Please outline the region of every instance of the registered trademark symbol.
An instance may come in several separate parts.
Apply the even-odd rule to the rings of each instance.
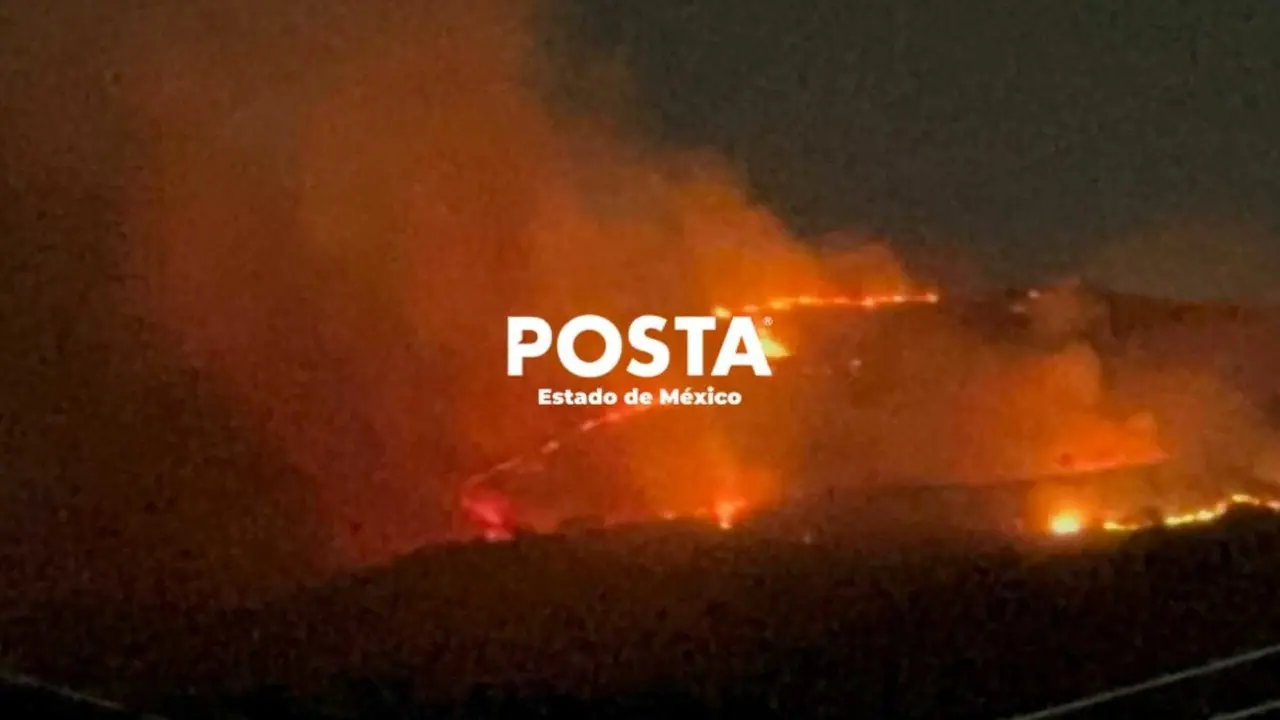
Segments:
[[[762,321],[764,326],[771,326],[773,323],[773,318],[770,316],[765,316]]]

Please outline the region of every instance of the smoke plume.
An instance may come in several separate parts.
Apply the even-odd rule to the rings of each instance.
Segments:
[[[531,3],[500,0],[446,1],[404,14],[326,6],[300,17],[225,4],[206,18],[183,10],[138,20],[123,89],[144,145],[127,194],[129,297],[137,313],[164,327],[169,345],[227,393],[266,443],[309,479],[322,525],[332,539],[328,563],[377,562],[448,531],[459,475],[541,442],[560,419],[535,406],[534,383],[505,378],[505,316],[519,314],[559,319],[590,312],[624,320],[643,313],[706,313],[711,307],[821,290],[819,261],[795,243],[770,212],[751,203],[726,165],[696,154],[659,151],[619,135],[616,108],[549,102],[555,84]],[[885,263],[851,263],[848,273],[872,281]],[[590,97],[625,97],[625,89],[601,88]],[[879,285],[902,285],[895,268]],[[615,73],[601,71],[597,82],[616,83]]]
[[[419,4],[317,2],[278,4],[225,0],[106,11],[89,2],[59,4],[59,12],[19,14],[5,46],[20,71],[3,77],[15,111],[3,117],[7,228],[22,248],[6,251],[5,338],[15,350],[6,377],[7,454],[15,481],[3,496],[20,540],[51,548],[44,557],[76,557],[49,574],[132,579],[123,593],[167,593],[190,580],[171,569],[189,565],[216,585],[232,574],[250,585],[268,576],[378,562],[449,534],[462,476],[530,447],[580,418],[536,407],[537,380],[505,377],[505,318],[509,315],[567,316],[701,313],[782,295],[899,293],[911,285],[896,258],[882,245],[814,252],[750,197],[737,174],[717,158],[640,143],[626,131],[640,110],[614,58],[566,63],[539,28],[539,9],[524,0],[448,0]],[[1050,357],[990,345],[948,320],[935,318],[884,333],[895,353],[883,397],[792,409],[778,456],[794,464],[817,444],[842,445],[860,475],[995,477],[1044,470],[1091,438],[1110,449],[1130,426],[1097,420],[1100,382],[1092,349],[1077,345]],[[751,458],[721,422],[674,421],[680,436],[638,434],[602,480],[610,488],[627,481],[654,503],[704,496],[724,482],[776,487],[788,463]],[[1073,315],[1045,329],[1054,335],[1083,321]]]

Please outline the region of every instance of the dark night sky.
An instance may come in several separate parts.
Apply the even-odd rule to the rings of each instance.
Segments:
[[[563,0],[577,9],[552,13],[554,31],[617,53],[638,88],[636,103],[652,136],[674,144],[718,150],[744,168],[759,197],[804,235],[844,226],[886,234],[910,258],[934,264],[962,255],[994,280],[1022,283],[1050,274],[1108,267],[1105,278],[1163,293],[1259,293],[1280,270],[1280,250],[1258,252],[1257,245],[1275,246],[1277,224],[1273,198],[1280,196],[1280,161],[1273,138],[1280,123],[1280,5],[1266,0],[1137,0],[1132,2],[1031,0],[869,0],[754,1],[741,0]],[[126,13],[111,13],[86,0],[65,0],[40,11],[6,0],[0,9],[0,33],[15,35],[3,58],[4,88],[63,87],[67,119],[79,110],[102,121],[114,111],[107,68],[85,73],[96,53],[132,42],[124,28],[162,6],[142,2]],[[290,24],[326,27],[340,13],[326,5],[273,4],[275,11],[248,35],[297,36]],[[102,166],[120,164],[121,141],[97,130],[75,141],[103,158]],[[1253,247],[1215,279],[1192,272],[1224,260],[1216,249],[1241,236]],[[188,14],[214,20],[221,13],[251,17],[252,3],[222,0],[192,4]],[[1157,256],[1160,268],[1139,273],[1134,267]],[[386,16],[396,4],[388,1],[366,14]],[[25,120],[55,127],[64,117]],[[40,36],[63,27],[58,44]],[[20,102],[11,111],[20,123],[25,115]]]
[[[1125,238],[1141,247],[1119,257],[1172,255],[1195,267],[1218,260],[1215,248],[1242,234],[1256,245],[1276,246],[1274,200],[1280,193],[1280,160],[1274,139],[1280,124],[1277,56],[1280,52],[1280,4],[1191,0],[1051,2],[746,2],[727,0],[590,3],[586,24],[608,45],[620,48],[663,137],[680,143],[720,148],[745,167],[758,194],[798,229],[813,232],[847,225],[887,234],[907,255],[952,255],[952,244],[994,278],[1019,283],[1066,271],[1095,271],[1101,249]],[[1279,249],[1223,273],[1221,284],[1172,267],[1159,278],[1109,265],[1100,277],[1154,291],[1182,294],[1254,293],[1269,286]]]

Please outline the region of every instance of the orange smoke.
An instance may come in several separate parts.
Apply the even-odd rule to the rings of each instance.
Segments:
[[[535,51],[528,4],[517,0],[446,1],[391,19],[318,12],[314,26],[342,34],[291,38],[255,30],[264,20],[256,11],[228,16],[229,41],[202,43],[197,25],[177,25],[191,42],[156,41],[133,59],[143,69],[125,89],[142,121],[144,147],[128,213],[132,294],[141,313],[170,330],[172,351],[183,354],[230,393],[265,441],[308,477],[336,564],[374,562],[448,533],[462,478],[525,449],[537,447],[585,418],[536,406],[535,387],[565,380],[542,368],[518,380],[505,377],[505,317],[532,314],[557,321],[590,312],[624,322],[635,315],[697,313],[718,305],[761,317],[825,297],[866,298],[914,291],[898,260],[883,245],[865,244],[859,252],[813,251],[795,241],[772,213],[753,204],[723,165],[702,155],[646,152],[614,134],[609,118],[582,117],[549,106],[530,69],[546,66]],[[584,447],[570,481],[583,496],[631,488],[647,503],[705,504],[726,493],[752,500],[771,495],[819,434],[857,460],[850,475],[996,477],[1052,470],[1064,454],[1114,456],[1111,425],[1086,421],[1093,411],[1059,395],[1071,372],[1036,374],[1034,366],[944,325],[906,328],[887,397],[844,408],[813,398],[788,409],[767,452],[735,442],[741,418],[688,412],[605,445]],[[775,358],[802,351],[804,329],[775,327],[764,335]],[[598,383],[620,391],[637,382],[610,376]],[[1073,450],[1082,437],[1103,449]]]
[[[13,236],[23,240],[7,334],[19,359],[9,393],[32,406],[9,440],[22,456],[6,515],[73,537],[103,578],[133,573],[160,596],[201,573],[189,558],[207,555],[262,569],[265,554],[279,555],[274,567],[302,565],[314,540],[303,526],[320,525],[331,542],[315,551],[330,568],[382,559],[447,533],[464,479],[494,465],[525,473],[533,490],[558,490],[538,468],[554,464],[563,428],[599,427],[566,464],[572,498],[616,497],[657,508],[703,507],[722,518],[769,497],[804,470],[841,483],[929,475],[973,481],[1105,467],[1175,452],[1190,465],[1208,466],[1216,454],[1249,461],[1258,427],[1213,373],[1139,375],[1128,387],[1133,408],[1153,407],[1153,425],[1098,406],[1097,367],[1080,348],[1047,358],[990,345],[937,314],[879,322],[871,312],[850,312],[842,329],[865,339],[867,357],[839,356],[835,368],[862,367],[871,380],[854,389],[827,385],[798,398],[781,377],[752,387],[745,412],[612,413],[605,421],[536,407],[534,387],[565,380],[540,369],[525,381],[504,377],[504,316],[600,313],[621,321],[642,313],[698,313],[715,306],[777,321],[764,335],[775,359],[791,363],[812,357],[808,326],[789,320],[819,298],[850,309],[895,306],[866,300],[915,290],[891,251],[867,242],[857,252],[811,251],[747,196],[725,166],[703,156],[646,151],[616,135],[611,118],[581,117],[548,105],[531,69],[545,69],[526,0],[440,0],[389,14],[368,3],[308,3],[306,22],[264,3],[231,0],[104,12],[71,5],[16,26],[20,68],[3,79],[16,99],[3,119],[11,194],[25,194]],[[70,577],[83,561],[33,533],[47,558],[44,575]],[[1040,331],[1051,336],[1090,317],[1066,297]],[[130,554],[140,548],[175,559],[162,572]],[[139,325],[162,331],[144,353],[131,345]],[[114,283],[123,276],[129,307],[117,308]],[[270,460],[262,472],[243,471],[246,456]],[[1262,362],[1253,382],[1271,383],[1274,364]],[[55,347],[70,370],[47,372]],[[46,481],[71,498],[44,498]],[[113,265],[117,242],[126,257],[124,272]],[[623,388],[632,380],[611,376],[599,384]],[[1237,338],[1253,347],[1266,333]]]
[[[855,359],[860,370],[855,393],[847,400],[832,392],[803,423],[816,452],[830,453],[827,463],[847,463],[843,476],[854,482],[947,479],[973,482],[993,482],[1157,461],[1164,456],[1154,430],[1113,414],[1104,403],[1097,356],[1085,345],[1070,346],[1056,353],[989,343],[944,313],[931,313],[864,325],[863,355]]]
[[[447,530],[457,475],[538,442],[563,419],[536,406],[534,389],[545,382],[505,377],[505,316],[538,315],[555,321],[592,312],[622,321],[642,313],[698,313],[716,303],[741,304],[760,297],[823,291],[828,275],[769,212],[752,204],[721,165],[704,157],[639,152],[594,118],[571,116],[547,105],[530,69],[545,65],[534,51],[528,2],[449,0],[394,21],[318,15],[316,27],[342,25],[344,40],[281,39],[250,31],[247,15],[230,22],[234,43],[166,43],[139,60],[149,71],[128,90],[149,126],[148,157],[130,214],[134,292],[142,312],[171,329],[178,349],[231,391],[268,440],[311,478],[340,563],[367,562],[406,550]],[[840,272],[881,288],[903,284],[891,256]],[[717,446],[715,426],[699,429],[689,446]],[[680,479],[650,477],[650,483],[681,484]]]

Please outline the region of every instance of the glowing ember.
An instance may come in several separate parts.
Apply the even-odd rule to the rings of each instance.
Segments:
[[[719,527],[726,530],[731,529],[734,525],[735,520],[745,504],[742,500],[727,500],[717,503],[714,512]]]
[[[1055,535],[1071,535],[1079,533],[1083,527],[1082,519],[1076,514],[1072,512],[1063,512],[1051,518],[1049,525],[1050,532]]]
[[[768,328],[758,328],[758,334],[767,357],[771,359],[789,357],[791,353],[773,334]]]
[[[1264,507],[1280,513],[1280,501],[1263,500],[1250,495],[1236,494],[1214,506],[1170,514],[1143,522],[1123,522],[1090,518],[1074,511],[1064,511],[1048,519],[1043,531],[1055,536],[1073,536],[1093,527],[1111,533],[1132,532],[1156,525],[1175,527],[1208,523],[1217,520],[1235,506],[1248,505]],[[517,456],[469,478],[463,484],[463,506],[473,523],[480,526],[488,540],[511,539],[511,509],[508,498],[499,494],[476,493],[487,480],[522,465],[523,457]],[[936,291],[917,295],[895,295],[860,297],[840,296],[821,297],[809,295],[775,298],[734,309],[723,306],[714,307],[711,312],[722,319],[736,315],[757,315],[765,308],[775,311],[788,311],[796,308],[857,307],[868,309],[915,303],[934,304],[940,299]],[[722,530],[734,527],[745,507],[743,500],[722,501],[694,512],[692,516],[715,522]],[[578,426],[576,433],[586,433],[606,424],[622,422],[632,416],[647,412],[657,406],[635,406],[614,409],[602,417],[586,420]],[[1137,463],[1109,458],[1083,463],[1074,460],[1070,463],[1072,472],[1109,470],[1127,466],[1154,464],[1166,459],[1162,452]],[[775,337],[769,328],[761,326],[758,333],[769,358],[791,357],[791,351]],[[536,455],[546,456],[558,452],[565,437],[545,441]],[[663,518],[672,519],[685,514],[668,511],[661,514]],[[1027,295],[1033,299],[1036,294],[1033,290]]]
[[[1201,508],[1165,516],[1157,521],[1139,522],[1124,522],[1108,521],[1103,523],[1102,528],[1110,532],[1131,532],[1158,525],[1166,527],[1177,527],[1210,523],[1222,517],[1234,507],[1245,506],[1264,507],[1270,510],[1280,512],[1280,501],[1262,499],[1252,495],[1237,493],[1211,507]]]
[[[519,455],[469,477],[462,483],[463,509],[474,525],[478,525],[489,540],[511,539],[511,509],[509,499],[499,494],[485,494],[481,489],[490,479],[518,468],[538,465],[535,461]],[[717,317],[726,318],[738,315],[758,315],[764,308],[784,312],[800,307],[809,308],[861,307],[867,309],[910,304],[935,304],[941,299],[935,291],[915,295],[899,294],[860,297],[807,295],[771,298],[761,303],[744,305],[736,309],[718,305],[710,311]],[[571,435],[588,433],[606,424],[618,423],[658,407],[653,404],[611,409],[605,416],[584,420]],[[718,526],[725,529],[732,528],[746,505],[742,500],[719,502],[712,508],[705,508],[694,513],[695,517],[714,519]],[[767,327],[758,327],[758,334],[769,358],[789,358],[792,353]],[[566,437],[548,439],[537,451],[536,456],[548,456],[559,451]],[[664,512],[664,517],[677,515]]]

